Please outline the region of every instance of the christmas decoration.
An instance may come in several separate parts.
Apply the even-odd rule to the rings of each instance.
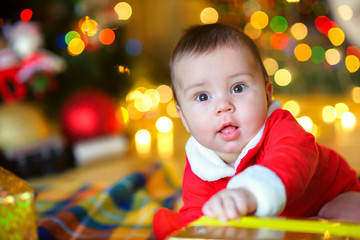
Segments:
[[[0,239],[24,239],[33,240],[38,239],[37,234],[35,203],[35,191],[31,186],[24,181],[0,166]]]
[[[48,121],[38,107],[24,103],[18,103],[14,104],[5,104],[0,107],[0,165],[6,168],[23,178],[26,178],[54,173],[61,171],[73,166],[73,160],[69,150],[64,143],[60,136],[51,132]]]
[[[122,133],[124,125],[122,117],[117,114],[116,104],[108,94],[102,91],[88,89],[90,90],[82,90],[70,97],[64,105],[61,114],[61,123],[63,132],[70,142],[75,142],[81,140],[89,139],[101,136]]]
[[[20,64],[18,74],[18,79],[23,83],[29,83],[30,87],[36,98],[43,98],[46,92],[54,89],[55,79],[55,75],[65,70],[65,63],[63,59],[48,51],[43,49],[43,40],[39,26],[35,23],[31,22],[22,22],[20,21],[12,27],[7,29],[7,35],[10,47],[15,51],[20,60]]]
[[[11,49],[4,49],[0,51],[0,93],[2,98],[7,102],[14,102],[20,100],[24,98],[26,94],[26,88],[24,84],[20,81],[18,77],[19,65],[19,60],[15,52]]]
[[[39,108],[34,105],[26,103],[18,103],[14,104],[6,104],[0,105],[0,149],[8,149],[15,150],[23,148],[45,140],[50,136],[50,129],[49,124],[45,117]]]

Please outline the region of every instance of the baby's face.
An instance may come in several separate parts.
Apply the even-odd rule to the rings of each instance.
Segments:
[[[179,104],[177,109],[185,127],[195,138],[202,145],[217,152],[224,161],[231,163],[235,161],[247,143],[253,138],[263,125],[266,118],[268,105],[272,95],[272,84],[265,85],[262,73],[250,51],[245,48],[239,48],[221,47],[209,53],[191,56],[184,56],[175,63],[174,70],[175,81],[174,85]]]

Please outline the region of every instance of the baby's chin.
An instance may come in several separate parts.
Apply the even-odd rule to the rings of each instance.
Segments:
[[[234,163],[238,158],[241,152],[217,152],[218,156],[225,162],[229,164],[232,163]]]

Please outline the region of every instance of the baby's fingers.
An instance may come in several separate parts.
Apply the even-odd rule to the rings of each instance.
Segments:
[[[213,218],[217,218],[221,220],[226,220],[225,214],[223,206],[221,197],[216,195],[209,200],[205,203],[202,209],[204,215]]]

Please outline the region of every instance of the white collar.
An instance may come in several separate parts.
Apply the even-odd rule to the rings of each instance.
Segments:
[[[266,119],[264,124],[256,135],[249,142],[244,148],[238,158],[235,162],[234,168],[228,165],[219,157],[215,151],[206,148],[199,143],[197,141],[193,136],[190,137],[186,144],[185,148],[188,159],[192,170],[197,176],[203,180],[208,181],[214,181],[226,177],[230,177],[235,175],[237,168],[241,161],[246,155],[250,149],[254,148],[260,141],[264,130]],[[277,100],[273,100],[271,104],[268,109],[267,118],[277,109],[281,108],[281,103]]]

